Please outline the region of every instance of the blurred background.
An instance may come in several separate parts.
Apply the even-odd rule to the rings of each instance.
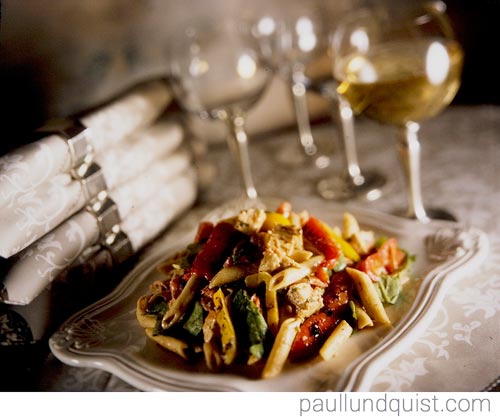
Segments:
[[[165,46],[171,37],[187,20],[200,16],[218,19],[229,16],[241,16],[265,12],[267,8],[276,8],[283,13],[294,0],[280,1],[207,0],[203,1],[149,0],[102,0],[98,1],[64,0],[2,0],[1,5],[0,59],[2,107],[1,117],[2,135],[0,154],[29,141],[31,132],[49,118],[71,116],[99,105],[143,80],[165,76]],[[500,5],[500,0],[447,0],[449,13],[454,22],[458,38],[465,49],[465,63],[462,86],[453,104],[499,103],[499,78],[493,61]],[[291,103],[285,102],[280,106],[273,105],[271,101],[288,98],[282,87],[276,84],[254,111],[257,115],[249,118],[250,129],[255,131],[276,128],[293,123]],[[311,97],[312,119],[324,117],[321,98]],[[355,2],[344,0],[326,1],[333,13]],[[257,116],[269,115],[269,109],[281,109],[270,119],[263,119]],[[259,126],[253,121],[259,119]]]

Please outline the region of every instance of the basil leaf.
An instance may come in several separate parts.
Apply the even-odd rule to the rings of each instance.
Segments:
[[[196,243],[192,243],[187,246],[185,255],[180,259],[178,263],[181,268],[185,269],[189,269],[191,266],[197,254],[199,253],[202,248],[204,244],[203,242],[198,242]]]
[[[203,325],[204,317],[203,313],[203,309],[200,303],[197,300],[194,305],[193,309],[190,315],[186,321],[183,325],[183,328],[193,336],[197,336],[201,332]]]
[[[167,312],[168,308],[168,304],[164,297],[158,296],[152,302],[148,304],[146,311],[146,313],[155,315],[163,317],[166,312]]]
[[[383,302],[391,304],[395,304],[397,301],[401,292],[402,288],[401,282],[398,274],[394,275],[390,275],[382,276],[377,283],[378,292],[380,297]]]
[[[252,301],[245,290],[241,289],[235,294],[233,301],[233,308],[237,320],[236,322],[240,324],[240,331],[244,333],[244,339],[249,343],[249,353],[254,357],[258,359],[263,357],[265,349],[264,344],[268,330],[268,326],[266,321],[257,306]]]

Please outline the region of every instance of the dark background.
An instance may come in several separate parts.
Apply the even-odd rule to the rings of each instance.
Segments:
[[[234,0],[198,1],[190,8],[185,1],[165,0],[161,3],[148,0],[109,0],[91,1],[69,0],[2,0],[0,28],[0,86],[2,106],[0,113],[1,138],[0,143],[0,155],[32,139],[31,132],[49,118],[73,115],[102,103],[139,81],[165,74],[161,56],[161,49],[168,36],[168,22],[175,21],[181,8],[205,13],[202,8],[210,4],[210,13],[219,13],[238,3]],[[496,62],[499,37],[500,0],[447,0],[448,9],[456,30],[456,35],[466,50],[462,85],[452,105],[500,104],[500,85]],[[216,2],[222,3],[217,11]]]
[[[500,39],[500,0],[447,0],[449,13],[454,23],[457,37],[465,48],[465,58],[462,85],[454,101],[455,104],[500,104],[500,74],[498,70],[497,58]]]

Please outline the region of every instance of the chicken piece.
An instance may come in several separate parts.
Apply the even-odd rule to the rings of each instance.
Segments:
[[[371,231],[364,231],[362,230],[352,236],[349,240],[349,242],[359,255],[365,255],[369,253],[373,248],[375,244],[375,234]]]
[[[263,224],[266,219],[266,215],[264,210],[260,208],[249,208],[251,209],[242,210],[239,214],[235,223],[235,229],[243,233],[247,234],[251,234],[259,231]]]
[[[375,242],[375,236],[373,231],[365,231],[361,229],[359,224],[356,218],[351,214],[346,212],[343,216],[343,224],[342,237],[347,240],[356,251],[360,255],[364,255],[369,253],[374,246]]]
[[[278,269],[297,265],[297,262],[292,259],[292,255],[298,251],[303,251],[302,229],[291,226],[287,226],[279,225],[274,228],[264,233],[259,233],[259,245],[263,253],[263,257],[259,266],[259,272],[270,272]]]
[[[310,316],[321,309],[323,306],[323,298],[324,288],[311,286],[308,282],[300,282],[290,286],[287,295],[287,299],[294,308],[297,316],[304,319]]]
[[[361,229],[360,228],[359,224],[355,216],[354,217],[351,213],[345,212],[343,215],[343,224],[342,237],[346,240],[347,240],[351,239],[354,235],[359,233]]]

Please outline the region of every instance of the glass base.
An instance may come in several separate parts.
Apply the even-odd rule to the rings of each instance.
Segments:
[[[426,216],[420,219],[404,210],[399,210],[393,213],[400,217],[404,217],[420,221],[422,223],[427,223],[433,220],[442,220],[454,222],[458,221],[456,217],[451,213],[445,209],[437,208],[425,208],[425,212]]]
[[[386,178],[381,174],[374,171],[367,171],[356,180],[346,176],[339,176],[321,180],[317,185],[317,189],[320,196],[327,200],[342,201],[363,197],[368,201],[372,201],[376,200],[382,196],[382,192],[381,188],[386,184]]]
[[[317,152],[310,155],[306,154],[302,148],[296,148],[291,147],[287,148],[284,148],[276,154],[276,159],[279,164],[285,167],[310,167],[320,169],[324,169],[330,165],[330,157]]]

